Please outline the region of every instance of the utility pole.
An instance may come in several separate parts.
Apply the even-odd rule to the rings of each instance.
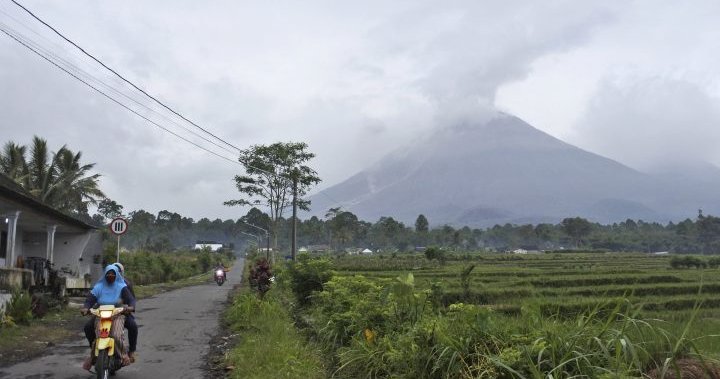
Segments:
[[[293,211],[292,234],[292,238],[291,253],[292,261],[296,261],[297,241],[297,183],[298,179],[296,173],[293,177]]]

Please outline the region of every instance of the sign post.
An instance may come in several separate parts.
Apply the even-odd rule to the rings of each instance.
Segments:
[[[121,217],[116,217],[110,222],[109,227],[110,231],[117,236],[117,258],[116,262],[120,262],[120,236],[126,233],[129,225],[127,220]]]

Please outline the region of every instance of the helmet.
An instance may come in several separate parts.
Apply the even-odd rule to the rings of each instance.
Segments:
[[[124,273],[124,267],[121,263],[117,262],[113,264],[116,266],[117,266],[121,274]]]

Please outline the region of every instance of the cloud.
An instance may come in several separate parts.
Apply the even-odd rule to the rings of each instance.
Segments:
[[[690,165],[705,162],[718,162],[717,143],[720,138],[720,99],[708,94],[707,90],[696,84],[681,79],[657,77],[643,78],[623,76],[605,80],[593,96],[586,112],[578,123],[574,139],[580,146],[643,170],[655,170],[665,167]]]
[[[539,4],[517,1],[496,3],[465,1],[446,3],[409,1],[385,2],[248,3],[228,1],[210,4],[170,0],[154,2],[134,1],[120,3],[72,2],[27,3],[29,7],[115,68],[192,119],[240,147],[279,141],[306,141],[317,155],[314,163],[327,185],[343,180],[397,148],[422,138],[432,128],[461,119],[481,117],[493,103],[498,86],[527,76],[537,58],[587,44],[597,29],[613,22],[618,10],[601,2],[552,1]],[[103,189],[129,209],[172,210],[194,217],[235,217],[239,211],[223,207],[221,202],[236,195],[231,179],[240,168],[201,151],[157,129],[80,85],[5,37],[0,40],[1,80],[0,107],[3,138],[28,143],[34,133],[46,137],[51,144],[67,143],[72,148],[82,151],[104,176]],[[34,30],[26,33],[39,41],[60,41],[7,4],[1,7]],[[90,68],[89,62],[67,46],[54,50],[118,87],[117,79]],[[22,31],[24,26],[10,23]]]

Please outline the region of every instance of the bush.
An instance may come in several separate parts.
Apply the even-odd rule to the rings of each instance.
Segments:
[[[323,290],[323,285],[333,277],[332,263],[329,259],[323,258],[312,258],[307,254],[300,254],[295,262],[291,262],[288,266],[287,273],[290,279],[290,287],[300,305],[307,305],[311,303],[311,297],[314,292]]]
[[[693,267],[698,269],[707,267],[709,264],[702,259],[697,257],[692,256],[676,257],[671,258],[670,264],[672,268],[689,268]]]
[[[6,306],[6,316],[10,317],[12,321],[18,324],[28,324],[32,318],[32,303],[30,295],[26,292],[21,290],[14,290],[10,301]]]

